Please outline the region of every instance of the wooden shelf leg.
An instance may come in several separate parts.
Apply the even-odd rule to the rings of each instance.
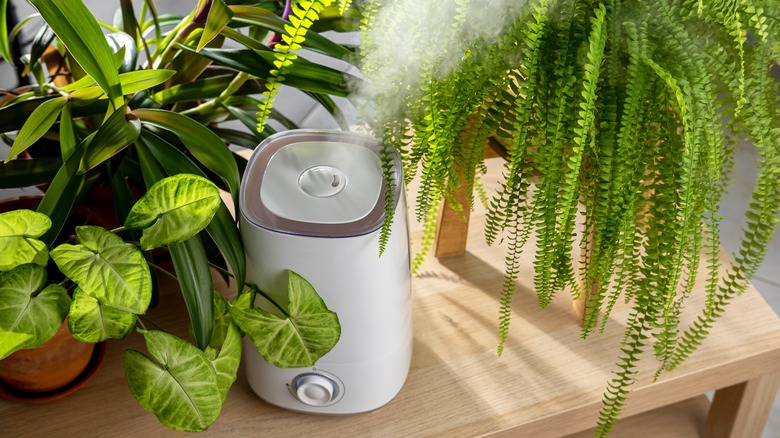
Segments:
[[[459,200],[464,207],[465,222],[445,201],[440,217],[435,244],[435,254],[436,258],[461,255],[465,254],[467,242],[470,210],[467,203],[468,197],[465,189],[461,188],[458,194]]]
[[[759,377],[739,384],[717,390],[713,401],[711,405],[702,437],[707,438],[760,438],[780,383],[780,373]]]

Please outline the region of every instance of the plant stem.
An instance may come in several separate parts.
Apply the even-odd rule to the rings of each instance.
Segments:
[[[272,298],[266,293],[261,290],[255,286],[255,288],[256,292],[262,296],[263,298],[269,302],[281,312],[285,317],[289,318],[290,314],[279,304]]]
[[[235,275],[229,271],[222,268],[211,262],[209,262],[209,266],[222,274],[235,278]]]
[[[285,7],[281,16],[282,20],[287,20],[292,11],[291,10],[291,0],[286,0]],[[281,33],[274,33],[271,37],[266,45],[270,48],[274,48],[272,47],[281,40]]]
[[[178,282],[178,278],[170,272],[166,270],[159,266],[149,262],[147,262],[148,265],[159,272],[174,280]]]

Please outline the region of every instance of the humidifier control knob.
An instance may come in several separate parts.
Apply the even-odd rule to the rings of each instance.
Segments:
[[[300,175],[298,183],[301,190],[307,194],[316,198],[327,198],[338,194],[346,187],[347,183],[346,175],[340,170],[334,167],[325,165],[319,165],[307,169]]]
[[[312,373],[307,373],[296,376],[292,382],[292,393],[302,402],[311,406],[325,406],[330,404],[338,398],[339,394],[339,388],[334,380],[324,375]]]

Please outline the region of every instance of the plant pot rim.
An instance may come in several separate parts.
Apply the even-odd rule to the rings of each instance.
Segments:
[[[0,398],[14,402],[30,404],[39,404],[61,399],[71,394],[83,386],[87,381],[93,377],[105,357],[106,347],[105,342],[100,342],[95,344],[91,357],[85,368],[74,380],[62,387],[51,391],[43,392],[29,392],[15,388],[0,380]]]

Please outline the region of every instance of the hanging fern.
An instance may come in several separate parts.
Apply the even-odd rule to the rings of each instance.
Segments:
[[[298,57],[295,52],[300,50],[310,27],[317,21],[322,10],[331,4],[331,0],[300,0],[292,3],[292,13],[288,18],[291,23],[284,26],[285,32],[281,34],[282,41],[276,44],[273,64],[275,68],[270,71],[271,76],[267,78],[262,100],[258,105],[257,120],[257,131],[261,133],[265,130],[265,126],[272,112],[276,94],[294,62]]]
[[[603,329],[615,304],[624,299],[631,308],[613,377],[606,387],[597,434],[608,434],[624,406],[642,356],[653,352],[662,365],[655,376],[680,364],[699,346],[733,297],[742,292],[762,260],[780,214],[780,115],[776,80],[769,74],[780,56],[780,23],[774,0],[532,0],[525,2],[480,2],[476,0],[441,0],[432,14],[449,21],[441,26],[426,17],[429,10],[410,0],[371,0],[359,6],[368,13],[363,23],[365,76],[375,88],[371,98],[378,104],[366,119],[371,128],[402,155],[407,184],[413,177],[421,180],[415,215],[423,223],[422,252],[414,257],[414,267],[420,266],[433,240],[441,202],[446,199],[458,213],[471,208],[488,136],[505,147],[504,182],[489,199],[484,236],[489,244],[503,243],[507,250],[498,321],[498,355],[506,346],[521,255],[531,237],[537,242],[533,257],[534,285],[542,307],[566,289],[585,302],[582,337]],[[734,165],[735,140],[748,139],[760,154],[759,173],[748,212],[742,246],[724,277],[720,259],[720,203]],[[700,269],[704,269],[705,308],[690,327],[680,327]],[[377,55],[409,52],[412,58],[387,59]],[[465,188],[470,194],[462,206],[457,193]],[[574,267],[576,249],[580,251],[579,267]]]

